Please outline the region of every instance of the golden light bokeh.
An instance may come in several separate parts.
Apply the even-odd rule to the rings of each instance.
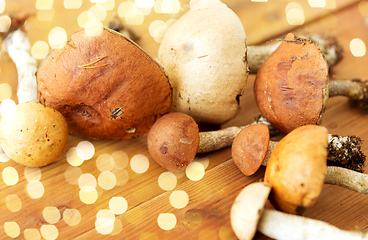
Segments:
[[[92,158],[94,156],[95,152],[95,148],[93,144],[89,141],[85,140],[80,142],[79,142],[77,146],[81,151],[82,149],[83,154],[83,158],[84,160],[88,160]]]
[[[2,117],[7,118],[11,118],[15,115],[16,111],[16,103],[11,99],[5,99],[1,102],[0,107],[0,113]]]
[[[66,154],[66,159],[68,163],[72,166],[76,167],[82,165],[83,163],[85,158],[84,153],[82,149],[75,147],[69,148]]]
[[[98,184],[101,188],[105,190],[109,190],[113,189],[116,185],[117,179],[116,181],[116,177],[112,172],[108,171],[104,171],[100,173],[98,177]]]
[[[41,240],[41,235],[38,229],[34,228],[27,228],[29,229],[25,229],[23,233],[24,237],[25,240]]]
[[[303,25],[305,21],[304,9],[303,8],[299,3],[295,2],[291,2],[286,6],[285,10],[287,22],[291,25]]]
[[[50,49],[48,44],[44,41],[36,41],[32,46],[31,51],[31,55],[36,59],[42,59],[46,57],[49,52]]]
[[[57,207],[45,207],[42,212],[42,215],[45,221],[50,224],[56,224],[61,218],[61,214]]]
[[[13,238],[17,238],[20,234],[20,229],[19,225],[15,222],[9,221],[11,222],[5,222],[3,226],[4,228],[5,233],[8,237]]]
[[[76,209],[65,209],[63,213],[63,218],[62,218],[66,224],[70,226],[74,226],[78,225],[81,221],[81,213]]]
[[[13,212],[17,212],[21,210],[22,206],[22,204],[21,200],[18,195],[14,194],[9,194],[11,195],[6,196],[5,202],[7,207],[9,211]]]
[[[118,215],[122,214],[126,211],[128,207],[128,203],[126,199],[123,197],[114,196],[116,197],[112,197],[109,202],[109,208],[114,214]]]
[[[158,184],[160,187],[161,188],[166,191],[172,190],[176,187],[177,183],[177,177],[171,172],[165,172],[161,174],[160,175],[158,178]]]
[[[98,197],[98,193],[96,189],[97,188],[95,188],[91,186],[84,186],[79,192],[79,199],[85,204],[92,204],[97,201]]]
[[[119,169],[124,169],[129,163],[129,158],[126,152],[121,150],[117,150],[112,153],[111,156],[113,158],[114,162],[114,168]]]
[[[190,180],[194,181],[198,181],[202,179],[204,177],[205,173],[205,169],[203,165],[201,163],[197,162],[191,162],[187,167],[185,171],[186,175]]]
[[[11,20],[9,16],[5,15],[1,16],[0,17],[0,32],[3,32],[4,33],[8,31],[11,25]]]
[[[52,8],[54,3],[54,1],[52,0],[36,0],[36,1],[35,5],[36,9],[41,10],[47,10]]]
[[[158,225],[161,229],[166,230],[171,230],[176,226],[177,220],[176,216],[172,213],[162,213],[158,215],[157,221]]]
[[[131,160],[130,161],[130,166],[133,171],[139,174],[141,174],[147,171],[149,167],[149,161],[147,157],[141,154],[136,154],[138,155],[133,156]]]
[[[170,199],[170,204],[175,208],[180,209],[186,207],[189,202],[189,198],[188,194],[185,191],[179,190],[175,191],[174,191],[170,194],[169,201]]]
[[[48,43],[52,49],[60,49],[64,47],[67,42],[67,33],[65,29],[61,27],[53,27],[55,28],[51,29],[48,35]]]
[[[39,181],[41,178],[41,169],[38,167],[25,167],[24,170],[24,176],[28,182],[33,181]]]
[[[26,191],[30,198],[34,199],[38,199],[42,197],[45,191],[43,184],[39,181],[37,180],[33,180],[29,182],[28,183],[26,186]]]
[[[66,9],[79,9],[81,7],[82,3],[83,0],[64,0],[63,2],[65,10]]]
[[[5,184],[9,186],[12,186],[17,184],[19,180],[19,176],[17,170],[13,167],[9,167],[11,166],[4,168],[2,172],[2,178]]]
[[[85,173],[81,175],[78,180],[78,185],[80,189],[81,189],[87,186],[94,188],[96,188],[97,184],[97,181],[95,177],[90,173]]]
[[[56,226],[54,225],[42,225],[40,228],[40,232],[42,237],[47,240],[53,240],[58,238],[59,234],[59,232]]]
[[[81,169],[78,167],[70,166],[65,170],[64,175],[66,181],[71,184],[76,185],[78,184],[78,181],[81,175],[83,174]]]
[[[356,39],[352,39],[350,43],[350,50],[353,56],[356,57],[362,57],[366,55],[366,46],[363,40],[359,38],[354,38]]]
[[[96,160],[96,165],[97,169],[101,172],[106,171],[112,171],[114,169],[115,163],[114,159],[111,155],[107,154],[102,154],[98,156]]]

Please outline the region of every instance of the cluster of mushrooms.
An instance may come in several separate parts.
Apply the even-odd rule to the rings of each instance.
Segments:
[[[264,182],[248,185],[237,197],[231,210],[231,221],[235,234],[241,239],[252,239],[257,229],[269,237],[280,239],[312,238],[304,228],[289,234],[274,222],[287,222],[279,217],[286,214],[301,215],[305,209],[314,205],[325,183],[337,184],[362,193],[368,193],[368,178],[362,173],[365,157],[360,151],[361,140],[350,136],[341,138],[328,133],[325,127],[319,126],[329,97],[343,94],[362,106],[367,99],[366,82],[357,80],[329,80],[329,68],[341,59],[341,49],[334,40],[323,36],[306,36],[289,33],[284,39],[276,40],[266,46],[247,46],[244,28],[238,16],[220,0],[192,0],[188,11],[169,28],[158,50],[158,59],[154,60],[132,40],[109,28],[103,28],[98,36],[90,36],[83,30],[74,33],[63,49],[53,49],[38,67],[29,54],[29,45],[11,50],[17,38],[24,41],[15,46],[24,46],[25,33],[20,27],[11,29],[4,39],[4,45],[15,64],[31,66],[25,73],[18,71],[19,83],[17,112],[13,118],[2,118],[0,122],[0,141],[6,154],[16,161],[27,166],[44,166],[56,160],[65,146],[68,134],[89,139],[131,139],[147,134],[147,144],[150,155],[161,166],[171,171],[183,171],[198,153],[208,152],[231,146],[233,160],[243,174],[248,176],[254,174],[262,165],[266,166]],[[239,97],[243,94],[249,73],[256,73],[254,89],[256,103],[262,115],[261,119],[247,125],[200,133],[198,124],[222,125],[239,114]],[[341,231],[323,223],[319,223],[328,239],[335,235],[361,238],[362,234]],[[354,155],[352,167],[327,167],[327,160],[333,160],[342,165]],[[262,208],[268,198],[274,207],[284,213]],[[278,142],[270,140],[271,132],[284,135]],[[295,221],[304,225],[308,220],[296,215]],[[260,218],[260,224],[249,226],[250,222]],[[322,233],[312,232],[321,239]],[[340,139],[351,144],[340,144]],[[51,157],[45,157],[46,152],[52,153]],[[271,229],[278,230],[275,234]]]

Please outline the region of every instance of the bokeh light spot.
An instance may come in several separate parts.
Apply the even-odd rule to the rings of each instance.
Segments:
[[[90,11],[83,11],[83,12],[79,14],[77,19],[78,25],[82,28],[84,28],[86,26],[87,22],[88,22],[93,19],[96,19],[96,16]]]
[[[60,49],[64,47],[67,42],[67,34],[65,29],[61,27],[56,27],[52,29],[51,29],[50,33],[49,31],[48,39],[50,47],[56,49]]]
[[[91,174],[89,173],[85,173],[81,175],[78,180],[78,185],[80,189],[81,189],[86,186],[89,186],[93,188],[96,188],[97,184],[96,178]]]
[[[39,181],[35,180],[33,180],[29,182],[26,187],[27,192],[30,198],[37,199],[42,197],[44,193],[44,188],[43,184]]]
[[[40,230],[42,237],[46,239],[47,240],[53,240],[58,238],[59,233],[57,227],[54,225],[42,225],[40,229]]]
[[[65,170],[64,174],[66,181],[71,184],[76,185],[78,184],[78,180],[83,173],[82,174],[82,170],[78,167],[70,166]]]
[[[198,158],[196,157],[193,161],[197,162],[203,165],[204,169],[208,169],[207,168],[209,165],[209,159],[208,157]]]
[[[185,171],[188,178],[193,181],[198,181],[202,179],[205,173],[205,170],[202,164],[198,162],[191,162],[187,167]]]
[[[15,222],[5,222],[4,225],[4,230],[7,236],[11,237],[12,238],[17,238],[20,234],[20,229],[19,225]]]
[[[186,207],[189,202],[189,198],[188,194],[185,191],[179,190],[171,193],[169,198],[170,200],[170,204],[175,208],[180,209]]]
[[[116,150],[118,151],[114,151],[111,155],[114,161],[114,168],[118,169],[122,169],[126,167],[128,165],[129,161],[129,159],[127,153],[121,150]]]
[[[86,23],[84,27],[85,27],[85,31],[87,35],[93,37],[97,36],[101,34],[103,30],[103,26],[102,22],[97,19],[91,19]]]
[[[82,0],[64,0],[64,8],[67,9],[78,9],[80,8],[82,4]]]
[[[298,3],[296,2],[291,2],[286,6],[285,11],[288,23],[291,25],[300,25],[304,24],[305,20],[304,11],[303,7]]]
[[[106,171],[111,171],[114,167],[115,163],[114,159],[111,155],[107,154],[102,154],[98,156],[96,160],[96,165],[97,169],[101,172]]]
[[[105,9],[103,5],[99,4],[96,4],[92,6],[89,10],[90,11],[95,15],[97,20],[101,21],[105,20],[105,19],[107,15],[106,9]]]
[[[128,205],[127,200],[125,198],[121,197],[112,197],[109,202],[109,208],[114,214],[118,215],[122,214],[127,211]]]
[[[164,230],[170,230],[174,228],[176,226],[177,220],[175,215],[171,213],[162,213],[158,216],[157,220],[159,227]]]
[[[163,190],[167,191],[171,190],[175,188],[177,184],[177,177],[171,172],[165,172],[161,174],[160,175],[158,179],[158,184]]]
[[[65,209],[65,211],[63,213],[63,219],[67,225],[71,226],[75,226],[79,224],[81,220],[81,216],[80,212],[76,209]]]
[[[36,5],[36,9],[41,10],[46,10],[52,8],[54,2],[52,1],[54,0],[36,0],[35,7]]]
[[[97,214],[95,224],[96,231],[103,235],[109,234],[113,231],[114,227],[115,217],[114,213],[109,210],[99,210]]]
[[[359,7],[359,12],[360,12],[362,16],[368,16],[368,1],[361,1],[360,3],[359,1],[358,9]]]
[[[11,118],[15,115],[16,111],[16,103],[12,100],[10,99],[6,99],[2,101],[0,105],[0,113],[2,117],[7,118]]]
[[[13,167],[7,167],[3,169],[2,173],[2,177],[5,184],[9,186],[12,186],[18,183],[19,179],[19,176],[17,170]]]
[[[98,184],[101,188],[105,190],[109,190],[113,189],[116,185],[116,179],[115,175],[112,172],[106,171],[102,172],[101,172],[98,177]]]
[[[41,235],[39,231],[37,229],[33,228],[29,228],[24,230],[24,236],[25,240],[41,240]]]
[[[60,220],[61,216],[60,211],[55,207],[45,207],[42,212],[42,215],[45,221],[50,224],[54,224],[58,222]]]
[[[6,6],[5,1],[6,0],[0,0],[0,13],[2,13],[5,9],[5,4]]]
[[[135,172],[141,174],[147,171],[149,167],[149,161],[147,157],[141,154],[134,155],[130,162],[131,169]]]
[[[22,208],[22,204],[21,199],[17,196],[19,195],[13,194],[11,194],[7,196],[5,200],[7,208],[12,212],[17,212]]]
[[[51,8],[47,10],[38,10],[37,15],[37,19],[41,21],[51,21],[55,15],[55,9],[53,8]]]
[[[5,15],[1,16],[0,17],[0,32],[3,32],[4,33],[8,31],[11,25],[11,20],[9,16]]]
[[[79,197],[82,202],[86,204],[93,204],[98,198],[98,193],[96,189],[94,187],[90,186],[84,186],[79,192]]]
[[[112,173],[115,175],[116,179],[116,185],[118,186],[122,186],[126,184],[128,182],[129,178],[129,174],[127,170],[123,169],[116,169],[116,168],[112,170]]]
[[[180,6],[180,2],[177,0],[163,0],[161,4],[161,9],[162,13],[173,14],[173,13],[177,13],[179,12],[181,7]]]
[[[222,226],[219,231],[219,237],[221,240],[236,239],[236,235],[235,235],[233,230],[232,230],[231,226]]]
[[[356,39],[351,40],[350,45],[350,50],[353,55],[353,56],[357,57],[361,57],[365,55],[366,53],[366,46],[364,42],[359,38],[354,38]]]
[[[326,0],[308,0],[309,5],[313,8],[322,8],[326,7]]]
[[[122,223],[120,220],[121,219],[115,219],[114,223],[114,227],[111,233],[109,234],[113,235],[117,235],[121,232],[123,228]]]
[[[81,149],[83,152],[84,160],[88,160],[92,158],[94,156],[95,152],[95,148],[93,144],[89,141],[82,141],[78,143],[77,148]]]
[[[67,162],[72,166],[79,166],[83,164],[84,160],[84,153],[81,149],[76,147],[72,147],[67,151],[66,156]]]
[[[31,51],[32,56],[36,59],[42,59],[46,57],[49,52],[49,47],[47,43],[43,41],[38,41],[33,44]]]

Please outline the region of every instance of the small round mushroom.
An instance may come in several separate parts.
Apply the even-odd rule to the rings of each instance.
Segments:
[[[272,209],[264,208],[272,188],[270,184],[263,182],[256,182],[248,185],[242,189],[236,198],[231,208],[230,216],[231,226],[236,236],[241,240],[251,240],[257,231],[273,239],[286,240],[311,240],[315,239],[324,240],[328,239],[341,240],[358,240],[368,239],[368,234],[363,232],[343,230],[325,222],[282,212]]]
[[[276,129],[285,134],[300,126],[310,124],[320,124],[329,98],[331,96],[342,95],[361,102],[367,101],[368,94],[367,88],[368,84],[362,81],[352,80],[329,80],[328,67],[325,56],[313,41],[296,37],[293,33],[289,33],[275,51],[264,61],[257,74],[254,86],[254,92],[257,105],[262,114]]]
[[[12,60],[16,66],[18,75],[18,87],[17,92],[18,102],[15,112],[12,116],[3,116],[0,121],[0,139],[1,145],[6,155],[16,162],[25,166],[40,167],[47,165],[53,162],[62,154],[68,139],[68,128],[64,117],[56,110],[38,103],[37,81],[35,75],[37,68],[37,62],[30,53],[31,46],[28,37],[23,29],[23,25],[27,18],[12,18],[12,24],[9,31],[4,38],[3,45]]]
[[[65,46],[61,49],[53,49],[41,64],[37,72],[37,77],[40,102],[61,112],[64,116],[68,124],[70,135],[93,139],[129,139],[138,137],[148,132],[153,123],[161,116],[170,110],[172,99],[172,89],[167,77],[160,65],[156,62],[135,43],[118,32],[103,28],[101,34],[90,36],[86,30],[81,30],[73,34]]]
[[[64,117],[56,110],[35,102],[27,102],[16,105],[16,113],[11,117],[2,117],[0,121],[0,141],[3,149],[6,155],[16,162],[25,166],[38,167],[45,166],[55,161],[62,153],[66,145],[68,137],[68,128]]]

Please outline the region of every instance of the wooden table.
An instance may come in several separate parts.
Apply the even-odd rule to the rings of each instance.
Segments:
[[[232,204],[239,191],[249,183],[262,180],[265,168],[263,167],[251,177],[245,177],[236,167],[231,157],[230,148],[198,156],[198,160],[208,164],[203,177],[199,180],[190,180],[185,174],[177,176],[177,185],[173,188],[164,189],[159,186],[159,176],[167,171],[153,161],[147,150],[146,135],[135,140],[113,141],[88,141],[94,145],[95,153],[91,159],[78,166],[72,166],[67,160],[68,153],[81,142],[87,140],[70,136],[64,152],[57,161],[47,167],[30,169],[10,161],[0,163],[0,172],[15,170],[19,180],[10,185],[4,174],[0,182],[0,239],[8,239],[12,236],[18,239],[186,239],[236,239],[229,222],[229,212]],[[317,33],[328,32],[335,35],[344,50],[344,59],[331,69],[331,79],[351,78],[355,77],[365,79],[367,75],[368,56],[354,57],[350,51],[349,45],[352,39],[359,38],[368,44],[368,16],[367,1],[353,0],[327,0],[329,8],[312,8],[306,0],[297,1],[304,11],[305,21],[303,25],[291,25],[287,22],[285,9],[289,1],[276,0],[263,3],[246,0],[229,0],[224,2],[238,14],[246,30],[249,44],[258,44],[303,27]],[[342,229],[368,231],[368,196],[350,191],[338,186],[325,185],[316,205],[307,210],[304,216],[325,221]],[[37,15],[40,11],[35,8],[35,1],[17,0],[6,0],[6,11],[19,14],[32,14],[27,23],[27,32],[32,44],[38,41],[48,42],[48,33],[55,27],[61,27],[66,30],[68,38],[74,32],[80,29],[77,23],[77,17],[94,5],[86,0],[79,9],[65,9],[62,1],[55,1],[53,5],[54,15],[51,20],[38,20]],[[357,135],[364,140],[368,138],[367,116],[351,106],[348,100],[343,97],[330,98],[322,123],[332,133],[343,135]],[[250,75],[244,94],[241,98],[241,111],[238,116],[223,126],[242,125],[250,123],[259,112],[255,103],[252,89],[255,76]],[[167,21],[172,15],[155,13],[153,9],[141,25],[131,26],[141,37],[139,45],[155,58],[158,45],[149,34],[148,28],[153,20]],[[8,83],[12,88],[12,100],[17,101],[16,94],[17,78],[16,69],[7,54],[3,52],[0,59],[0,83]],[[117,151],[125,151],[130,162],[138,156],[142,155],[149,161],[149,169],[142,173],[135,173],[130,164],[124,165],[124,157],[117,158]],[[91,177],[96,187],[91,191],[98,194],[95,199],[90,195],[86,199],[77,183],[81,175]],[[102,172],[114,172],[117,182],[111,190],[98,178]],[[174,207],[170,202],[170,197],[174,198],[176,194],[183,194],[179,202],[184,205]],[[123,1],[116,0],[114,8],[108,11],[104,24]],[[361,150],[368,155],[368,146],[365,141]],[[255,239],[268,239],[257,232]],[[175,228],[170,229],[171,219],[176,220]],[[115,166],[111,161],[111,156],[115,156]],[[123,205],[125,199],[127,204],[126,212]],[[45,192],[38,192],[40,186]],[[168,220],[160,225],[166,216]],[[184,7],[188,1],[182,1]]]

